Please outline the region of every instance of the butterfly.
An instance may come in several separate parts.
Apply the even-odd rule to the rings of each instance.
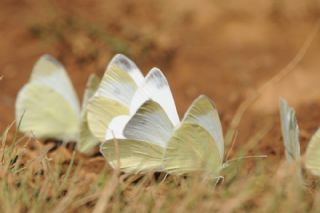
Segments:
[[[282,129],[285,147],[286,156],[289,162],[296,161],[301,158],[300,157],[299,130],[296,119],[294,109],[288,106],[287,102],[283,99],[280,99],[280,110]],[[304,158],[304,162],[305,166],[311,173],[315,175],[320,176],[320,129],[312,136],[312,137],[307,146]]]
[[[64,142],[77,141],[79,142],[77,146],[80,151],[87,152],[92,147],[98,144],[97,140],[87,128],[86,113],[87,115],[86,105],[98,86],[99,80],[95,75],[90,76],[84,96],[84,102],[80,111],[80,104],[73,86],[63,66],[56,59],[49,55],[43,55],[36,63],[33,68],[29,82],[25,84],[18,93],[16,101],[16,118],[19,131],[29,136],[44,139],[56,139]]]
[[[163,108],[156,102],[148,99],[138,110],[125,126],[124,130],[124,134],[127,139],[111,139],[102,144],[100,148],[101,152],[108,161],[111,166],[118,167],[123,171],[132,173],[136,173],[148,171],[164,171],[173,174],[184,174],[192,172],[204,172],[217,177],[223,166],[224,142],[220,120],[217,110],[213,102],[207,96],[201,95],[193,102],[185,114],[183,120],[178,125],[174,125]]]
[[[305,155],[305,159],[304,160],[306,168],[310,170],[312,174],[317,175],[315,176],[320,176],[320,129],[318,129],[314,135],[312,137],[309,143],[308,144]]]
[[[283,99],[281,98],[279,102],[280,114],[281,127],[282,131],[283,141],[285,148],[285,154],[288,161],[290,162],[298,160],[300,157],[300,150],[299,133],[299,129],[296,118],[295,114],[295,110],[293,108],[289,107],[288,103]]]
[[[157,68],[151,69],[145,78],[135,63],[125,56],[121,54],[116,54],[109,64],[103,77],[99,87],[88,105],[88,119],[89,127],[94,135],[101,141],[108,140],[112,138],[124,138],[123,131],[126,124],[144,102],[149,99],[159,103],[170,116],[172,122],[177,123],[179,122],[179,118],[169,85],[163,73]]]

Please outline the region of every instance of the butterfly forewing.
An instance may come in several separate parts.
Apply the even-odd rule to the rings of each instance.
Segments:
[[[136,90],[143,80],[143,76],[141,72],[133,62],[125,56],[118,54],[111,61],[107,68],[100,85],[95,96],[103,97],[117,101],[129,108],[132,98]]]
[[[153,68],[147,75],[144,81],[141,85],[137,90],[132,100],[130,111],[131,114],[134,114],[137,110],[144,102],[148,100],[152,100],[156,102],[160,105],[167,115],[173,125],[177,125],[180,121],[172,94],[172,93],[167,80],[161,71],[157,68]]]
[[[78,115],[80,116],[80,104],[73,86],[71,81],[62,64],[59,63],[56,59],[49,55],[44,55],[38,60],[33,69],[31,74],[30,83],[36,83],[44,85],[52,88],[56,92],[63,96],[65,100],[69,103]]]
[[[170,137],[171,137],[174,127],[167,115],[160,105],[156,101],[149,100],[143,104],[129,121],[126,126],[124,130],[124,134],[127,138],[134,139],[151,142],[165,148]]]

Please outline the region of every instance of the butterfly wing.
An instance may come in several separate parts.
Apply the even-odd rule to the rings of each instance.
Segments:
[[[210,174],[217,175],[222,167],[223,155],[223,142],[222,129],[217,111],[210,99],[205,96],[199,96],[192,104],[185,115],[181,125],[174,133],[170,140],[169,140],[165,154],[164,161],[165,170],[171,173],[183,174],[190,172],[202,171]]]
[[[64,141],[77,140],[79,136],[79,106],[78,101],[71,83],[62,65],[50,56],[46,55],[41,57],[34,67],[30,81],[18,92],[16,103],[16,119],[19,124],[19,130],[24,133],[30,136],[34,136],[38,138],[50,138],[59,139]]]
[[[306,153],[305,156],[305,164],[306,168],[310,170],[314,175],[320,176],[320,129],[318,129],[311,139],[307,147]]]
[[[180,121],[179,118],[174,100],[172,94],[172,93],[167,80],[163,73],[157,68],[152,68],[147,75],[144,81],[138,89],[133,97],[132,102],[130,108],[130,114],[134,114],[139,107],[147,100],[152,100],[156,102],[161,106],[168,116],[171,122],[174,126],[178,125]]]
[[[158,171],[162,170],[162,161],[165,147],[173,131],[173,126],[166,114],[159,104],[151,100],[144,103],[126,125],[124,130],[124,134],[127,139],[117,139],[119,150],[119,154],[117,157],[115,150],[115,144],[113,140],[109,140],[101,146],[101,151],[104,155],[111,165],[115,167],[118,160],[120,161],[120,169],[127,172]]]
[[[40,84],[45,85],[51,88],[56,92],[63,96],[65,100],[69,103],[76,113],[80,115],[80,104],[73,86],[71,81],[69,77],[62,64],[58,62],[55,58],[50,55],[46,54],[41,57],[37,62],[34,67],[31,74],[30,83],[36,83]]]
[[[102,153],[111,166],[118,168],[125,172],[131,173],[135,173],[153,171],[158,171],[162,170],[162,160],[164,149],[161,147],[152,143],[147,142],[138,140],[128,139],[116,139],[110,140],[102,144],[100,149]],[[120,165],[117,165],[119,161]]]
[[[280,99],[279,104],[280,112],[281,130],[282,128],[283,141],[285,148],[285,153],[286,157],[289,162],[296,160],[301,157],[300,156],[300,151],[299,134],[299,130],[296,118],[294,109],[288,106],[287,102],[283,99]]]
[[[158,103],[152,100],[148,100],[143,104],[129,121],[125,127],[124,132],[125,137],[132,139],[140,140],[144,141],[148,141],[161,147],[165,148],[170,137],[171,137],[174,127],[163,108]]]
[[[219,150],[215,142],[212,137],[205,129],[198,125],[185,122],[176,130],[171,138],[168,143],[167,147],[165,151],[164,160],[164,170],[170,173],[177,174],[179,175],[194,172],[200,172],[209,173],[212,175],[217,176],[221,168],[222,160],[221,161]]]
[[[99,143],[98,139],[93,135],[89,129],[88,125],[87,116],[87,106],[91,97],[93,96],[99,86],[100,80],[96,75],[92,74],[89,78],[86,87],[84,94],[82,106],[81,116],[80,131],[80,136],[79,140],[77,144],[77,148],[80,152],[89,153],[92,149],[95,146]]]
[[[94,96],[90,101],[88,105],[88,119],[89,127],[92,132],[100,141],[104,141],[106,135],[106,131],[109,124],[116,116],[122,115],[126,115],[129,113],[129,109],[132,98],[139,85],[143,80],[143,75],[137,67],[131,60],[126,57],[122,55],[118,54],[113,58],[109,64],[97,91]]]
[[[224,153],[224,141],[222,129],[220,120],[218,112],[216,107],[211,99],[204,95],[202,95],[195,99],[194,101],[191,105],[191,106],[187,111],[183,119],[184,122],[200,125],[202,127],[207,131],[210,133],[218,147],[221,159],[223,159]]]
[[[128,115],[121,115],[112,119],[112,120],[109,125],[107,129],[106,134],[105,140],[109,140],[115,138],[120,139],[124,139],[127,137],[125,137],[123,132],[126,125],[130,119],[131,117]]]
[[[82,111],[81,112],[82,116],[84,116],[85,112],[83,109],[86,109],[88,104],[89,104],[90,99],[91,99],[97,90],[99,86],[100,82],[100,78],[96,75],[95,74],[91,74],[88,79],[84,93],[82,104]]]

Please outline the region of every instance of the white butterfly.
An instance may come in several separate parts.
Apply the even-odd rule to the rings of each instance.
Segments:
[[[178,123],[179,119],[175,104],[167,80],[159,69],[153,68],[147,75],[145,79],[141,72],[133,62],[122,54],[117,54],[111,61],[107,68],[98,90],[88,105],[88,116],[89,126],[94,135],[102,141],[108,140],[112,138],[124,138],[123,131],[126,124],[135,113],[138,108],[147,100],[153,100],[161,105],[174,123]]]
[[[279,102],[281,127],[282,131],[283,141],[285,148],[285,154],[288,161],[290,162],[298,160],[300,157],[300,150],[299,133],[299,129],[296,118],[294,109],[290,107],[289,106],[285,100],[281,98]]]
[[[205,172],[216,177],[223,166],[224,144],[221,125],[218,113],[212,101],[207,96],[199,96],[191,105],[185,115],[181,123],[175,125],[160,104],[151,100],[146,101],[138,110],[126,125],[124,131],[124,136],[128,139],[112,139],[107,141],[101,145],[101,151],[110,164],[115,167],[118,165],[120,169],[127,172],[164,171],[175,174],[183,174],[191,172]],[[118,145],[118,154],[115,144],[115,140]]]
[[[81,112],[80,105],[76,93],[68,76],[63,66],[55,59],[49,55],[43,55],[37,62],[34,67],[29,82],[18,92],[16,103],[16,118],[18,125],[20,131],[28,135],[43,139],[57,139],[66,142],[73,141],[77,141],[81,144],[86,144],[87,148],[83,149],[79,146],[80,150],[87,151],[89,147],[97,145],[97,141],[88,130],[85,118],[86,116],[86,103],[95,90],[99,80],[94,76],[90,77],[85,94],[83,108]]]
[[[287,102],[283,99],[280,99],[280,110],[282,129],[283,139],[285,147],[285,151],[287,159],[290,162],[299,160],[301,158],[300,153],[299,133],[299,129],[297,123],[294,109],[288,106]],[[309,142],[307,146],[304,158],[304,163],[306,168],[313,174],[320,177],[320,129],[318,129]],[[299,175],[302,177],[301,169]]]

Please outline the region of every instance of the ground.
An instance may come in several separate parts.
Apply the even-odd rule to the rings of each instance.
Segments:
[[[279,97],[284,97],[296,110],[302,138],[302,153],[304,152],[307,142],[319,125],[320,117],[320,96],[318,88],[320,61],[318,57],[320,53],[320,32],[314,35],[319,25],[319,1],[301,2],[297,0],[290,1],[261,1],[253,2],[245,0],[235,1],[230,0],[221,2],[212,0],[198,1],[158,0],[124,1],[47,1],[5,0],[0,3],[1,38],[0,43],[0,74],[4,76],[0,84],[0,129],[1,133],[14,119],[14,110],[15,98],[18,91],[28,79],[35,61],[44,53],[49,53],[56,57],[66,66],[80,98],[89,74],[94,73],[102,75],[108,62],[115,53],[122,52],[132,58],[145,74],[154,66],[159,67],[168,78],[181,117],[194,98],[201,94],[205,94],[212,98],[218,107],[222,120],[224,132],[227,133],[238,108],[244,101],[255,95],[259,88],[279,73],[301,53],[301,48],[306,47],[305,51],[291,69],[289,74],[264,88],[242,117],[231,153],[254,140],[256,145],[250,148],[250,154],[267,154],[272,162],[283,158],[283,150],[279,122],[278,103]],[[88,167],[88,172],[98,173],[104,166],[103,160],[98,157],[99,167]],[[309,38],[310,44],[306,45]]]

